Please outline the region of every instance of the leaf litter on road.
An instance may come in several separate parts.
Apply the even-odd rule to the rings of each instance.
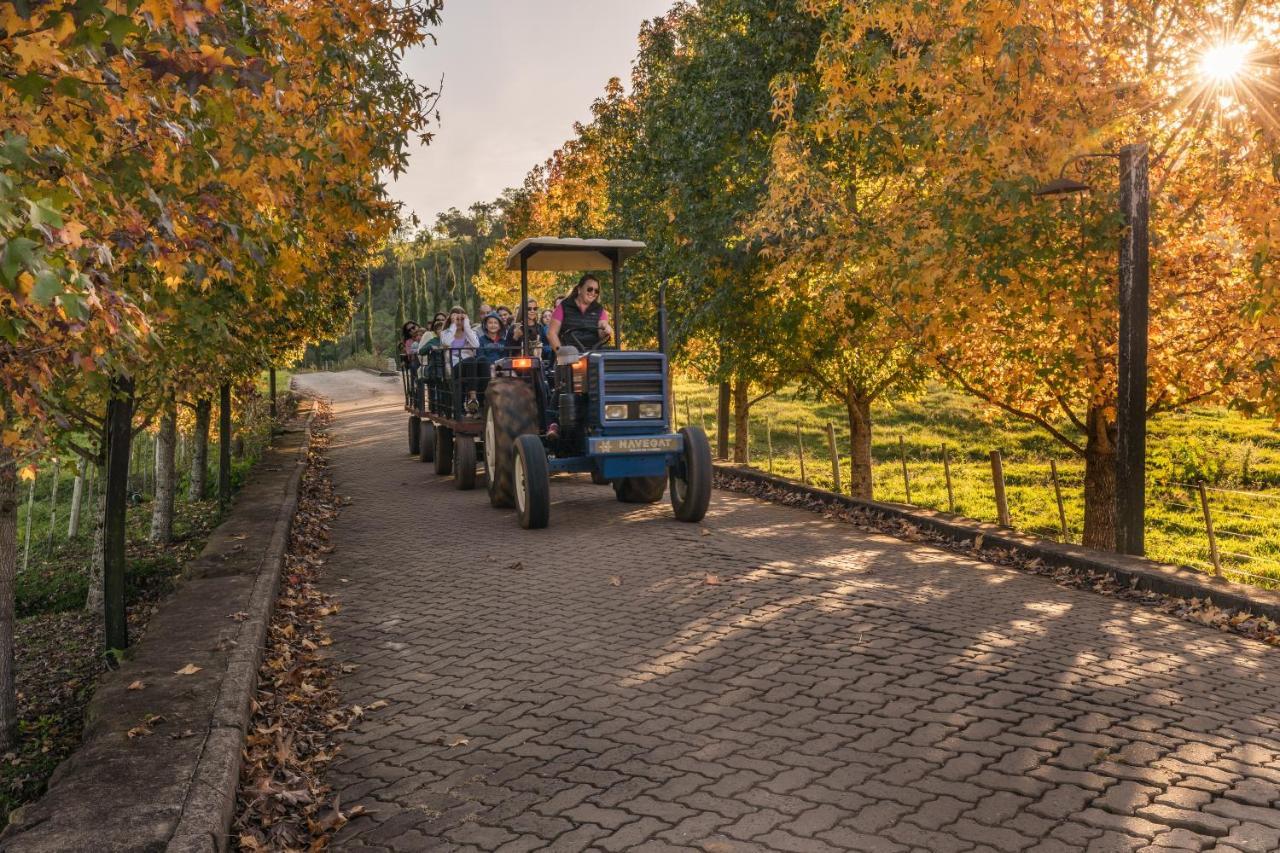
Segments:
[[[276,607],[271,621],[245,746],[233,833],[240,851],[322,850],[349,820],[365,812],[361,806],[344,810],[323,775],[337,752],[336,732],[347,730],[365,711],[357,706],[343,706],[336,684],[337,675],[347,669],[323,650],[331,641],[321,620],[338,612],[339,604],[318,588],[318,577],[328,549],[329,525],[342,502],[336,499],[324,464],[326,410],[322,408],[313,424],[313,436]]]

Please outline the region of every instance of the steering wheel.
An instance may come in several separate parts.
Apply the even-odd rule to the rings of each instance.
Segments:
[[[578,335],[589,330],[582,328],[575,328],[565,333],[564,337],[567,342],[574,342],[580,351],[591,351],[599,348],[600,344],[599,337],[595,346],[586,346]]]

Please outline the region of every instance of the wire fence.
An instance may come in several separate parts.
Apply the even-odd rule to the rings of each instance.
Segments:
[[[874,499],[943,511],[1001,524],[1057,541],[1081,543],[1084,525],[1084,463],[1080,460],[1046,454],[1009,453],[1000,448],[961,446],[904,431],[887,437],[879,430],[873,445],[871,478]],[[1147,485],[1146,554],[1153,560],[1186,566],[1234,580],[1268,587],[1280,587],[1280,494],[1149,477]],[[789,405],[782,416],[765,412],[749,419],[748,463],[755,468],[842,493],[849,494],[851,437],[842,425]],[[675,401],[675,421],[702,425],[714,443],[716,436],[715,411],[691,394]]]

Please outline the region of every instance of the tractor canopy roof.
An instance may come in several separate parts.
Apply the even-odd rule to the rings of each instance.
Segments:
[[[644,242],[630,240],[588,239],[549,237],[535,237],[522,240],[509,253],[506,260],[506,270],[520,270],[520,259],[522,255],[527,258],[527,269],[531,271],[590,271],[611,269],[615,256],[619,265],[645,248]]]

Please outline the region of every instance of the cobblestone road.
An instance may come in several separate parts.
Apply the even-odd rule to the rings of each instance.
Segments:
[[[347,825],[336,845],[343,850],[553,850],[856,851],[1280,850],[1280,665],[1265,646],[1010,570],[823,521],[810,514],[718,492],[704,528],[673,521],[668,504],[636,508],[582,479],[556,481],[551,529],[522,532],[510,511],[491,510],[482,490],[461,493],[408,455],[397,381],[346,373],[303,379],[335,402],[331,464],[338,491],[354,501],[338,518],[327,581],[345,605],[332,622],[335,653],[358,667],[341,682],[347,702],[390,701],[348,736],[331,775],[345,807],[362,803],[373,813]]]

